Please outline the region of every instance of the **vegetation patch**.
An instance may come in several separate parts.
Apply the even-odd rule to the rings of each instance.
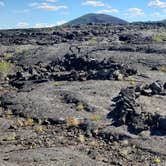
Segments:
[[[4,60],[1,60],[0,63],[0,72],[8,72],[11,66],[11,63]]]
[[[97,115],[93,115],[90,117],[91,121],[93,121],[97,122],[101,120],[101,116]]]
[[[165,72],[166,72],[166,66],[162,66],[161,68],[160,66],[160,71]]]
[[[67,117],[66,120],[66,124],[68,128],[77,127],[78,127],[79,123],[78,119],[74,117]]]
[[[152,39],[154,40],[152,41],[159,42],[163,42],[164,40],[165,38],[166,40],[166,33],[162,33],[154,35]]]
[[[84,110],[84,105],[82,103],[78,103],[77,107],[76,108],[77,111],[81,111]]]

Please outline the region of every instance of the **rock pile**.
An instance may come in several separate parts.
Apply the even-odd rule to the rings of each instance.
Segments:
[[[50,80],[61,81],[74,81],[95,80],[123,80],[123,78],[129,76],[133,75],[137,73],[137,70],[130,68],[129,67],[122,64],[119,64],[115,62],[110,59],[105,59],[101,61],[91,58],[89,55],[85,56],[79,56],[75,54],[66,54],[63,59],[58,59],[55,61],[48,64],[41,63],[37,63],[36,65],[25,67],[27,66],[21,66],[18,72],[17,73],[13,75],[9,75],[10,84],[18,88],[22,87],[26,82],[31,81],[34,83],[37,82],[42,82]]]
[[[166,95],[166,88],[164,83],[163,85],[160,81],[156,81],[151,84],[143,85],[145,86],[127,87],[126,89],[122,89],[118,96],[112,100],[115,102],[115,106],[113,110],[109,113],[108,117],[113,118],[114,120],[114,125],[119,126],[123,125],[127,125],[129,130],[132,132],[136,133],[140,133],[144,130],[160,130],[164,132],[166,132],[165,123],[166,125],[166,116],[155,113],[154,114],[142,109],[140,105],[137,103],[137,99],[142,95],[150,96],[157,95]]]

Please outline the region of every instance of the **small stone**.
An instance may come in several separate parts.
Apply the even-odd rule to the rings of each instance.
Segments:
[[[151,89],[154,94],[160,94],[158,93],[162,92],[163,88],[162,89],[162,85],[160,81],[155,81],[157,82],[152,83],[150,86]]]
[[[160,120],[158,121],[159,125],[159,129],[166,130],[166,116],[165,118],[163,117],[162,117],[158,119]]]
[[[129,143],[129,141],[128,140],[125,140],[121,141],[121,144],[124,145],[128,145]]]
[[[115,79],[121,81],[119,80],[123,80],[123,75],[118,71],[120,70],[115,70],[117,71],[114,71],[113,75]]]
[[[126,149],[124,149],[120,151],[120,154],[125,157],[129,156],[128,155],[128,150]]]
[[[142,131],[139,135],[145,138],[149,138],[150,134],[150,131],[148,130],[146,131]]]
[[[166,83],[163,85],[164,89],[166,89]]]
[[[144,89],[143,91],[142,89],[142,94],[146,96],[151,96],[152,92],[152,90],[150,89]]]

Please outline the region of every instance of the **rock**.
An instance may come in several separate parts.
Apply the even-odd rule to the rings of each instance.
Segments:
[[[163,85],[164,89],[166,89],[166,83]]]
[[[114,70],[113,75],[116,80],[123,80],[123,76],[120,72],[119,70],[115,71]]]
[[[160,94],[158,93],[162,92],[163,89],[162,84],[160,81],[157,81],[153,83],[150,85],[151,90],[152,88],[152,93],[155,94]]]
[[[13,124],[14,122],[12,120],[8,120],[6,119],[0,118],[0,131],[9,129]]]
[[[86,53],[79,55],[79,50],[76,55],[75,53],[76,51],[71,47],[69,48],[71,53],[69,55],[69,53],[63,56],[65,57],[55,59],[54,61],[47,64],[40,62],[36,63],[36,64],[25,67],[21,66],[20,67],[19,71],[15,74],[11,75],[8,76],[10,84],[18,88],[22,87],[25,83],[27,81],[32,81],[35,83],[39,83],[44,81],[42,80],[69,81],[76,81],[97,80],[123,80],[123,78],[127,76],[136,74],[138,72],[134,69],[129,69],[128,66],[121,64],[116,63],[110,59],[97,60],[93,58],[88,54]]]
[[[114,121],[113,125],[118,126],[127,125],[129,130],[133,133],[137,134],[144,131],[149,130],[153,131],[154,130],[165,130],[165,125],[166,119],[164,118],[163,118],[162,114],[159,115],[155,113],[148,112],[147,113],[145,109],[144,111],[138,103],[137,105],[137,98],[141,97],[139,95],[150,96],[157,94],[155,93],[159,94],[162,90],[162,85],[159,80],[149,85],[144,86],[128,87],[126,89],[122,89],[118,96],[112,100],[115,102],[115,106],[113,110],[108,114],[108,117],[113,119]],[[141,94],[137,95],[138,92],[141,92]]]
[[[160,117],[159,120],[159,127],[158,125],[159,129],[166,131],[166,117]]]
[[[140,92],[144,95],[147,96],[151,96],[152,92],[152,90],[150,89],[144,89]]]

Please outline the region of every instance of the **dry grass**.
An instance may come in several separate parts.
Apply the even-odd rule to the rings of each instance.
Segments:
[[[135,85],[136,83],[136,79],[132,78],[133,77],[130,77],[126,78],[126,82],[127,80],[131,85]]]
[[[166,37],[166,33],[165,32],[157,34],[152,37],[153,41],[158,42],[163,42]]]
[[[12,133],[5,139],[8,141],[14,141],[16,138],[16,133]]]
[[[83,111],[84,109],[84,105],[82,103],[78,103],[76,107],[76,110],[79,111]]]
[[[16,121],[16,125],[19,127],[23,127],[24,125],[24,121],[21,119],[17,119]]]
[[[36,127],[35,130],[35,131],[39,133],[44,131],[43,126],[40,125]]]
[[[8,72],[10,68],[11,65],[10,62],[4,61],[6,60],[1,60],[0,63],[0,72]]]
[[[66,124],[68,128],[74,127],[78,127],[79,123],[78,119],[74,117],[67,117],[66,120]]]
[[[24,121],[24,125],[27,126],[33,126],[34,124],[34,120],[32,118],[28,118]]]
[[[80,143],[84,143],[85,142],[85,138],[84,135],[80,134],[78,138],[78,139]]]
[[[93,121],[97,122],[101,120],[101,116],[97,115],[92,115],[90,118],[91,121]]]
[[[162,66],[161,68],[160,66],[160,71],[165,72],[166,72],[166,66]]]

